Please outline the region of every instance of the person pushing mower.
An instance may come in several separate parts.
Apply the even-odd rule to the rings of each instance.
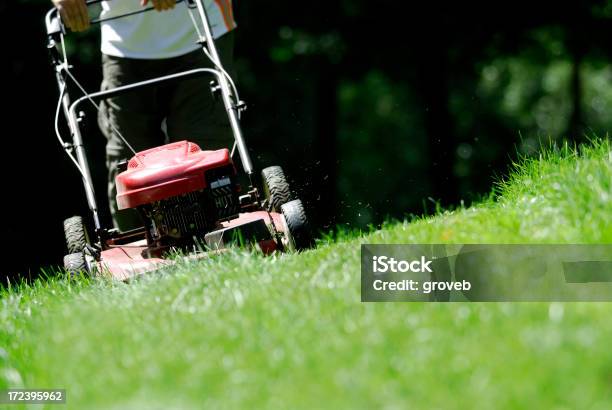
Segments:
[[[140,226],[140,219],[135,211],[130,209],[119,212],[117,208],[115,179],[121,169],[120,163],[132,157],[132,152],[126,141],[137,151],[181,140],[189,140],[209,150],[231,147],[233,139],[232,131],[222,104],[216,104],[210,92],[206,78],[195,78],[173,84],[165,84],[141,89],[135,92],[103,100],[98,111],[98,124],[107,141],[106,154],[109,204],[115,227],[124,232]],[[176,7],[176,0],[110,0],[101,2],[101,45],[103,78],[102,91],[148,79],[202,67],[213,68],[209,59],[203,54],[187,8]],[[221,61],[230,73],[233,57],[233,31],[236,27],[233,15],[232,0],[206,0],[204,3]],[[89,28],[90,20],[86,0],[52,0],[66,26],[73,31],[83,31]],[[158,13],[141,13],[123,18],[112,19],[151,5]]]
[[[304,205],[291,189],[281,167],[272,165],[261,170],[261,179],[257,178],[240,123],[241,114],[246,108],[226,67],[232,58],[234,20],[230,0],[126,0],[54,0],[55,6],[46,15],[47,47],[55,72],[59,95],[55,116],[55,133],[62,147],[81,175],[95,235],[89,236],[86,220],[78,214],[63,221],[68,254],[64,255],[64,268],[68,273],[107,274],[122,280],[174,263],[171,257],[179,250],[189,258],[210,257],[231,246],[251,246],[266,254],[310,249],[315,243]],[[65,37],[70,29],[81,31],[93,24],[102,24],[103,77],[102,90],[93,93],[86,90],[75,76],[66,51]],[[80,108],[92,104],[98,112],[98,122],[107,139],[106,159],[109,171],[109,198],[115,227],[110,229],[101,222],[85,144],[86,130],[81,126],[87,114]],[[103,10],[100,18],[91,20],[85,9],[100,2]],[[62,112],[70,132],[70,138],[63,137],[59,125]],[[241,185],[239,169],[249,181]],[[213,81],[197,80],[206,76]]]

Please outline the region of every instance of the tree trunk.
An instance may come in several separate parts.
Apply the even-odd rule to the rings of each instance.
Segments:
[[[318,166],[315,170],[315,180],[314,189],[319,192],[313,192],[316,215],[312,216],[317,226],[326,229],[335,224],[335,217],[337,209],[337,187],[338,165],[337,138],[337,118],[338,112],[337,101],[338,75],[335,65],[323,57],[318,67],[320,74],[316,82],[315,113],[315,133],[313,146]]]
[[[457,144],[453,134],[454,130],[452,117],[449,109],[448,60],[446,44],[441,41],[433,40],[423,44],[417,70],[417,87],[423,105],[424,115],[424,122],[428,139],[429,161],[430,176],[433,187],[432,196],[436,201],[440,201],[443,206],[456,203],[459,198],[456,178],[454,174],[454,161]],[[443,33],[438,33],[439,37],[444,37]]]
[[[577,23],[570,28],[570,48],[572,60],[572,68],[570,89],[573,106],[568,129],[569,137],[575,141],[578,142],[584,139],[584,129],[582,107],[582,92],[581,67],[584,54],[584,40],[581,31],[581,24]]]

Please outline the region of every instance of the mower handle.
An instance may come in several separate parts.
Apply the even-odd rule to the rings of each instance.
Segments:
[[[216,76],[218,78],[222,76],[223,74],[217,70],[209,68],[196,68],[193,69],[163,76],[128,84],[107,90],[103,90],[96,92],[87,94],[81,97],[72,104],[69,111],[70,111],[76,114],[76,108],[82,103],[86,101],[92,101],[96,102],[102,100],[133,92],[141,88],[159,84],[165,84],[180,81],[186,79],[210,75]]]
[[[48,36],[60,34],[61,33],[66,34],[66,31],[63,22],[62,22],[57,9],[53,6],[48,12],[45,19]],[[104,22],[118,19],[151,11],[155,9],[154,7],[147,7],[142,9],[131,12],[125,14],[103,19],[93,19],[90,21],[90,25],[95,25]],[[106,1],[113,1],[111,0],[86,0],[86,6],[88,7]],[[176,4],[187,2],[191,5],[194,0],[176,0]],[[114,0],[118,2],[122,0]]]

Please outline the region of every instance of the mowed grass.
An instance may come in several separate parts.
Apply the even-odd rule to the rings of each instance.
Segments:
[[[128,284],[100,280],[76,280],[54,279],[4,291],[0,300],[0,387],[67,388],[68,409],[321,408],[445,408],[576,408],[607,409],[612,407],[612,305],[603,303],[540,303],[360,304],[360,243],[612,243],[612,148],[608,139],[576,151],[564,147],[518,165],[512,177],[498,186],[492,198],[480,205],[412,222],[390,223],[381,230],[360,237],[345,235],[322,241],[317,249],[300,254],[266,257],[240,251],[202,262],[187,262]]]

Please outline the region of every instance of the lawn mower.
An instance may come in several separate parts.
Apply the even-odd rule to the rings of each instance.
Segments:
[[[55,115],[55,131],[63,149],[78,171],[82,179],[95,233],[90,239],[85,219],[76,215],[63,222],[68,253],[64,258],[64,268],[68,273],[107,274],[122,281],[171,263],[175,259],[167,257],[181,251],[188,257],[208,257],[236,244],[252,246],[267,254],[277,251],[301,250],[313,247],[314,241],[303,204],[294,195],[281,168],[277,166],[262,169],[260,187],[240,126],[240,117],[246,106],[239,98],[234,82],[222,65],[213,37],[206,10],[201,0],[177,0],[188,8],[202,49],[214,68],[200,68],[130,84],[108,90],[90,93],[85,90],[72,73],[65,47],[66,29],[56,8],[46,14],[47,45],[55,71],[60,94]],[[189,141],[180,141],[138,152],[126,160],[116,179],[118,210],[136,209],[142,220],[142,227],[126,232],[102,226],[83,139],[84,114],[80,108],[86,102],[97,108],[101,100],[158,84],[184,80],[201,76],[211,76],[211,90],[224,105],[234,137],[233,149],[208,150]],[[248,189],[243,191],[239,184],[238,172],[233,159],[236,151],[249,182]],[[70,139],[63,139],[59,130],[60,111],[65,117],[70,134]],[[68,85],[83,94],[73,102],[68,91]],[[113,19],[151,11],[149,7]],[[88,7],[103,0],[88,0]],[[92,19],[92,25],[104,21]]]

